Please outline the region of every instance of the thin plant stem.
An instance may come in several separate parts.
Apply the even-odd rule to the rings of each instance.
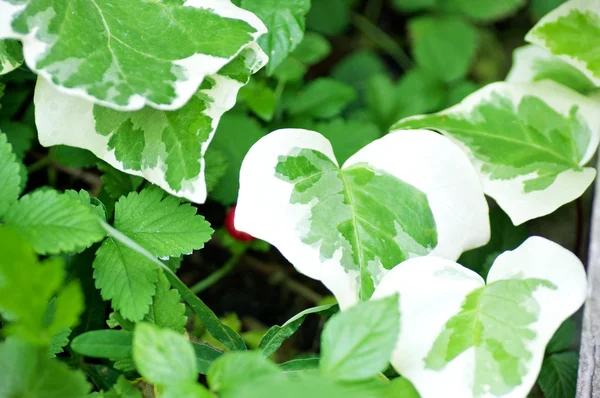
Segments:
[[[219,269],[190,287],[190,289],[194,294],[198,294],[210,287],[227,275],[233,270],[241,258],[245,253],[247,249],[245,248],[238,252],[233,254],[225,264]]]

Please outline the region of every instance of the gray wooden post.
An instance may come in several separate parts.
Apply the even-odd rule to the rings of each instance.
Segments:
[[[600,185],[597,180],[594,194],[587,270],[588,274],[588,296],[584,308],[577,387],[577,398],[600,398]]]

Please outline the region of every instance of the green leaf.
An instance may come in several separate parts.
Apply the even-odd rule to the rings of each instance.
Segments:
[[[251,79],[247,85],[240,90],[239,99],[245,103],[256,116],[267,122],[271,121],[274,115],[278,99],[274,91],[266,85],[264,81]]]
[[[144,321],[152,323],[162,328],[167,328],[182,334],[185,332],[185,326],[187,322],[187,318],[185,315],[185,306],[181,301],[181,297],[177,290],[172,289],[168,280],[163,273],[159,273],[158,281],[156,285],[156,293],[153,298],[151,307],[149,313],[145,316]]]
[[[467,0],[447,0],[441,3],[444,8],[450,11],[462,13],[464,15],[476,21],[489,22],[506,17],[514,13],[527,2],[524,0],[509,0],[489,1]]]
[[[298,372],[318,370],[320,358],[316,357],[317,358],[305,358],[297,359],[286,362],[279,365],[280,369],[287,373],[294,372]]]
[[[167,329],[162,329],[147,323],[141,323],[136,326],[133,343],[133,355],[136,366],[141,375],[152,383],[162,385],[175,385],[186,382],[195,382],[197,377],[196,358],[190,343],[181,335]]]
[[[298,60],[306,65],[313,65],[318,63],[325,59],[331,52],[332,48],[330,43],[325,37],[313,32],[307,32],[298,47],[294,50],[293,55]],[[314,2],[311,10],[314,9]],[[349,0],[341,0],[346,2]]]
[[[132,357],[132,352],[133,332],[122,330],[97,330],[81,334],[74,338],[71,344],[71,349],[81,355],[94,358],[108,358],[114,360],[118,360],[127,359]]]
[[[189,204],[180,204],[180,199],[169,195],[165,195],[162,190],[153,188],[143,190],[139,193],[133,192],[119,200],[115,206],[115,218],[114,227],[148,250],[156,257],[176,257],[203,248],[205,243],[210,239],[213,231],[203,217],[196,214],[197,209]]]
[[[226,394],[228,390],[234,389],[236,387],[258,379],[281,373],[281,370],[273,363],[256,352],[239,352],[226,354],[219,358],[211,365],[207,374],[207,381],[212,391],[218,392],[221,394]]]
[[[539,81],[549,79],[581,93],[586,94],[595,88],[594,82],[587,78],[584,73],[559,57],[551,54],[549,51],[534,45],[528,45],[516,49],[513,54],[513,65],[509,73],[506,78],[506,82],[517,83]]]
[[[558,330],[557,330],[548,344],[546,348],[546,354],[552,354],[560,352],[566,350],[572,346],[577,336],[577,325],[573,319],[566,319],[561,325]]]
[[[354,52],[343,58],[336,64],[332,71],[331,76],[337,80],[347,84],[354,88],[358,94],[358,104],[362,103],[368,80],[375,75],[388,73],[386,64],[379,55],[375,52],[367,50],[363,50]]]
[[[109,237],[102,244],[96,253],[96,257],[93,263],[96,288],[101,289],[102,299],[111,300],[112,308],[118,311],[125,319],[137,322],[143,319],[150,309],[152,298],[156,292],[156,282],[158,277],[157,266],[152,261],[113,238]]]
[[[8,73],[19,67],[23,62],[23,55],[21,46],[18,41],[14,40],[0,40],[0,75]]]
[[[54,357],[58,354],[64,352],[63,348],[69,343],[69,337],[72,331],[70,328],[63,328],[56,334],[52,337],[48,346],[48,357]]]
[[[78,200],[52,190],[45,190],[31,193],[24,196],[17,202],[13,203],[6,213],[4,219],[5,223],[29,239],[38,253],[45,254],[53,254],[63,252],[77,252],[89,247],[94,243],[100,240],[106,235],[98,223],[98,217],[92,208],[83,204]]]
[[[88,168],[94,166],[97,160],[95,155],[89,151],[84,149],[76,148],[64,145],[57,145],[59,146],[52,147],[50,151],[50,156],[60,163],[68,167],[77,168]]]
[[[64,329],[75,326],[83,310],[83,294],[78,283],[73,281],[63,286],[65,275],[63,262],[59,258],[51,259],[39,263],[29,242],[15,232],[6,227],[0,227],[0,240],[3,248],[0,258],[0,311],[7,322],[3,327],[4,334],[15,335],[34,344],[48,344],[54,336]],[[54,298],[51,311],[48,303]]]
[[[566,352],[551,355],[544,359],[538,380],[539,385],[546,398],[552,398],[575,397],[576,392],[577,372],[579,358],[575,352]]]
[[[36,138],[36,133],[34,128],[29,124],[17,121],[9,120],[0,120],[0,129],[7,137],[8,142],[12,147],[18,159],[23,159],[26,152],[30,150]]]
[[[3,219],[9,209],[18,199],[20,191],[20,187],[19,164],[15,155],[12,150],[12,146],[7,141],[7,135],[0,133],[0,219]]]
[[[477,32],[474,27],[457,17],[445,16],[425,16],[415,18],[409,21],[408,28],[411,39],[411,44],[413,55],[417,64],[445,81],[452,81],[465,76],[469,69],[477,48]]]
[[[276,325],[270,328],[260,341],[259,348],[263,356],[267,357],[277,351],[283,342],[293,335],[300,327],[308,315],[313,314],[318,314],[327,315],[337,310],[337,305],[330,304],[321,306],[309,308],[299,313],[290,319],[281,326]]]
[[[141,391],[132,384],[134,383],[129,381],[122,375],[118,377],[116,382],[108,392],[101,393],[100,398],[143,398]]]
[[[438,130],[460,144],[470,157],[481,178],[486,194],[493,197],[516,225],[528,220],[551,213],[558,207],[579,197],[595,178],[595,169],[582,167],[590,160],[600,138],[600,130],[596,121],[597,109],[596,102],[552,82],[545,81],[524,85],[497,83],[487,86],[468,97],[458,105],[434,115],[419,116],[402,120],[391,129],[405,129],[426,128]]]
[[[204,156],[222,115],[234,106],[238,90],[249,81],[249,76],[265,63],[264,53],[255,45],[246,49],[216,74],[206,78],[200,88],[185,105],[174,111],[165,111],[147,107],[137,111],[121,112],[61,93],[43,80],[38,81],[35,97],[37,124],[40,142],[45,146],[62,144],[89,150],[101,159],[122,171],[143,177],[171,193],[202,204],[206,199],[207,189],[205,181],[205,161]]]
[[[341,313],[334,315],[324,328],[322,338],[320,369],[323,374],[339,380],[364,380],[375,376],[387,367],[399,333],[400,317],[398,295],[383,299],[361,303]]]
[[[582,0],[571,0],[551,12],[539,21],[524,38],[529,42],[550,51],[554,55],[558,56],[578,69],[597,85],[600,85],[600,57],[598,53],[600,46],[596,38],[600,35],[600,10],[595,3]]]
[[[235,215],[236,228],[274,245],[301,272],[324,283],[344,308],[370,297],[379,282],[387,272],[408,258],[434,252],[438,256],[456,258],[465,249],[477,247],[487,242],[489,235],[488,212],[479,181],[467,158],[457,146],[438,134],[424,130],[389,134],[362,148],[340,167],[335,159],[330,142],[317,132],[297,129],[282,129],[269,134],[252,147],[245,159],[240,174],[240,192]],[[440,233],[447,229],[453,233]]]
[[[216,150],[211,150],[206,152],[205,158],[206,164],[205,177],[207,189],[208,193],[212,193],[217,185],[226,174],[229,166],[228,162],[227,157],[222,151]]]
[[[344,162],[360,149],[380,137],[380,132],[374,124],[367,122],[349,120],[347,121],[341,118],[337,118],[329,121],[318,123],[314,128],[321,132],[331,143],[335,154],[340,163]]]
[[[423,10],[431,9],[435,7],[439,1],[437,0],[393,0],[393,4],[395,8],[402,11],[409,12],[413,12]]]
[[[311,82],[295,97],[291,99],[287,105],[289,113],[293,116],[310,116],[318,118],[330,118],[339,114],[350,103],[355,100],[357,95],[355,90],[351,87],[334,79],[328,78],[320,78]]]
[[[213,149],[220,151],[225,154],[229,166],[225,174],[215,188],[212,194],[213,198],[226,205],[232,204],[236,202],[239,188],[239,171],[243,160],[250,147],[258,141],[266,132],[258,122],[254,119],[242,114],[231,113],[224,116],[219,126],[209,152]]]
[[[101,161],[96,164],[98,168],[102,173],[101,179],[104,185],[104,188],[111,198],[117,200],[122,196],[124,196],[133,191],[135,191],[141,186],[144,181],[143,178],[133,175],[127,174],[116,169],[107,163]]]
[[[71,370],[68,366],[54,359],[49,359],[44,349],[37,348],[15,338],[9,338],[0,344],[0,397],[34,397],[57,398],[81,398],[90,392],[91,386],[86,380],[85,375],[80,371]]]
[[[402,377],[398,377],[393,380],[389,385],[389,391],[388,396],[392,397],[411,398],[421,398],[418,392],[410,381]]]
[[[96,198],[90,197],[89,192],[84,190],[77,191],[73,190],[67,190],[64,194],[78,201],[84,205],[90,207],[95,214],[103,220],[107,219],[107,213],[106,209],[101,201]]]
[[[264,23],[268,29],[268,33],[259,38],[258,42],[262,48],[269,57],[269,62],[266,68],[267,74],[271,75],[275,69],[298,45],[302,40],[305,28],[305,15],[309,10],[311,5],[310,0],[242,0],[241,4],[243,8],[252,12],[258,16]]]
[[[124,1],[114,4],[96,2],[92,5],[81,3],[66,3],[55,0],[35,0],[24,5],[5,2],[0,10],[10,24],[0,32],[0,37],[17,38],[22,41],[28,66],[68,94],[74,94],[92,101],[123,110],[141,109],[146,104],[162,109],[176,109],[184,105],[196,91],[206,76],[217,72],[235,58],[239,52],[253,44],[260,35],[266,32],[264,25],[251,14],[227,3],[220,3],[216,5],[184,4],[180,0],[165,3]],[[76,33],[83,30],[89,33],[84,38]]]
[[[153,256],[148,251],[125,235],[103,222],[102,226],[110,236],[110,237],[129,249],[137,255],[144,258],[156,266],[162,269],[173,287],[178,290],[182,297],[203,323],[209,333],[226,347],[231,350],[245,350],[246,346],[242,337],[226,325],[222,323],[219,319],[202,300],[199,299],[175,274],[169,267],[158,260]]]
[[[310,12],[308,13],[306,23],[308,29],[330,36],[340,35],[345,31],[350,23],[351,11],[351,0],[312,0]]]
[[[530,11],[534,20],[534,21],[538,21],[544,16],[565,2],[567,0],[533,0],[530,2],[529,9]]]
[[[196,359],[198,371],[201,374],[207,374],[210,366],[216,359],[220,357],[223,353],[205,344],[195,343],[192,342],[192,347],[196,355]]]

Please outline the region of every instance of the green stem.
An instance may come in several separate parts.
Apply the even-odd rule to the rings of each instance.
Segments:
[[[390,36],[367,18],[357,13],[352,13],[352,21],[355,27],[363,33],[363,34],[391,56],[403,70],[409,70],[412,66],[412,61],[401,46]]]
[[[32,164],[27,167],[27,170],[28,174],[36,172],[49,165],[53,160],[49,155],[38,160]]]
[[[245,253],[247,249],[245,246],[244,249],[237,253],[233,254],[227,262],[218,270],[214,272],[207,277],[201,280],[192,286],[191,285],[190,289],[194,294],[198,294],[210,287],[227,275],[233,270],[241,258]]]

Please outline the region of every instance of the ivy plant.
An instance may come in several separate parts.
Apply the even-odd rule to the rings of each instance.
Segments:
[[[349,0],[0,0],[0,397],[113,398],[380,397],[575,398],[578,366],[578,312],[589,293],[585,268],[586,205],[597,171],[589,165],[600,142],[599,64],[600,8],[593,1]]]

